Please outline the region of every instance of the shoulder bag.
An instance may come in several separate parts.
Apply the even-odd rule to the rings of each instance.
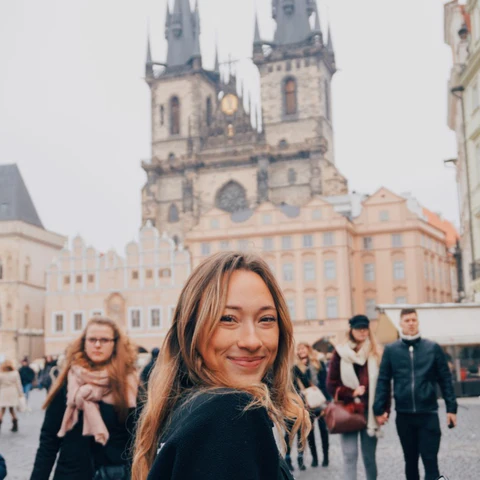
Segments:
[[[297,383],[304,398],[305,402],[307,406],[310,410],[315,410],[324,408],[327,404],[327,400],[321,390],[317,387],[313,385],[305,388],[302,382],[297,378]]]
[[[339,433],[350,433],[360,431],[366,428],[367,422],[364,414],[357,413],[353,413],[346,408],[343,402],[338,401],[338,390],[337,390],[334,401],[331,402],[327,407],[325,411],[325,419],[327,427],[330,433],[334,434]]]

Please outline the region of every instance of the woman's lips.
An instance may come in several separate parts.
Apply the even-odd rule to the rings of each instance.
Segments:
[[[265,357],[229,357],[227,358],[235,364],[242,367],[249,368],[256,368],[261,364]]]

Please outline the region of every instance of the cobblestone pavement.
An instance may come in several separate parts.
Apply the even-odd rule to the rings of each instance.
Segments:
[[[460,399],[459,427],[453,430],[443,429],[440,462],[442,473],[452,480],[480,480],[480,399]],[[0,434],[0,452],[6,459],[9,474],[7,480],[29,480],[38,443],[39,433],[43,417],[41,404],[45,397],[44,392],[35,391],[31,392],[30,403],[32,412],[19,415],[19,433],[10,433],[11,421],[8,413],[5,415]],[[403,480],[403,459],[400,445],[395,431],[394,422],[390,422],[385,429],[385,437],[378,442],[377,459],[379,471],[379,480]],[[305,455],[307,470],[300,473],[297,468],[294,473],[296,480],[343,480],[342,471],[342,459],[338,435],[331,435],[330,466],[326,468],[310,468],[311,458],[308,451]],[[359,459],[359,480],[365,480],[362,463]],[[320,454],[321,444],[317,427],[317,447]],[[442,420],[444,419],[444,408],[441,404]],[[295,450],[292,457],[296,458]]]

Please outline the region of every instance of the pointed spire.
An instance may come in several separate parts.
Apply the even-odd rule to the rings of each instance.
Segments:
[[[261,39],[260,32],[258,20],[258,15],[256,11],[255,12],[255,18],[254,37],[254,45],[262,44],[260,43],[262,42]]]
[[[283,0],[281,3],[276,0],[272,0],[272,13],[277,25],[274,37],[274,43],[278,45],[291,45],[301,43],[307,40],[310,36],[311,30],[309,21],[309,17],[312,11],[310,2],[303,0]]]
[[[331,31],[330,22],[328,25],[328,33],[327,46],[327,50],[330,54],[334,55],[334,49],[332,36]]]
[[[148,31],[147,36],[147,52],[146,57],[145,72],[145,76],[148,77],[152,77],[153,75],[153,68],[151,51],[150,42],[150,36]]]
[[[220,73],[219,61],[218,48],[218,42],[216,39],[215,46],[215,59],[214,68],[214,72],[219,73]]]

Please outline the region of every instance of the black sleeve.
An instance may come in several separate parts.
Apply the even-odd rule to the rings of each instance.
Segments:
[[[373,408],[373,411],[376,416],[382,415],[388,410],[390,401],[392,373],[392,367],[390,357],[390,349],[387,345],[383,354],[376,388],[375,397]]]
[[[66,406],[66,391],[63,387],[54,398],[51,404],[47,407],[43,424],[41,429],[39,443],[31,476],[31,480],[48,480],[52,470],[59,450],[63,440],[56,435],[60,429]]]
[[[327,400],[327,401],[331,401],[332,398],[327,389],[326,385],[327,375],[327,371],[325,363],[322,360],[320,363],[320,368],[317,375],[318,386],[319,388],[322,392]]]
[[[166,478],[172,480],[277,480],[280,469],[280,458],[273,434],[272,425],[264,408],[256,408],[243,411],[239,402],[240,395],[244,406],[246,403],[244,394],[225,394],[216,396],[202,407],[202,411],[185,419],[188,426],[166,441],[161,449],[147,480],[162,480]]]
[[[442,395],[445,401],[447,413],[457,413],[457,403],[451,374],[446,357],[441,347],[437,343],[435,346],[435,362],[437,381],[442,392]]]
[[[6,478],[7,474],[7,470],[5,461],[2,455],[0,455],[0,480],[4,480]]]

